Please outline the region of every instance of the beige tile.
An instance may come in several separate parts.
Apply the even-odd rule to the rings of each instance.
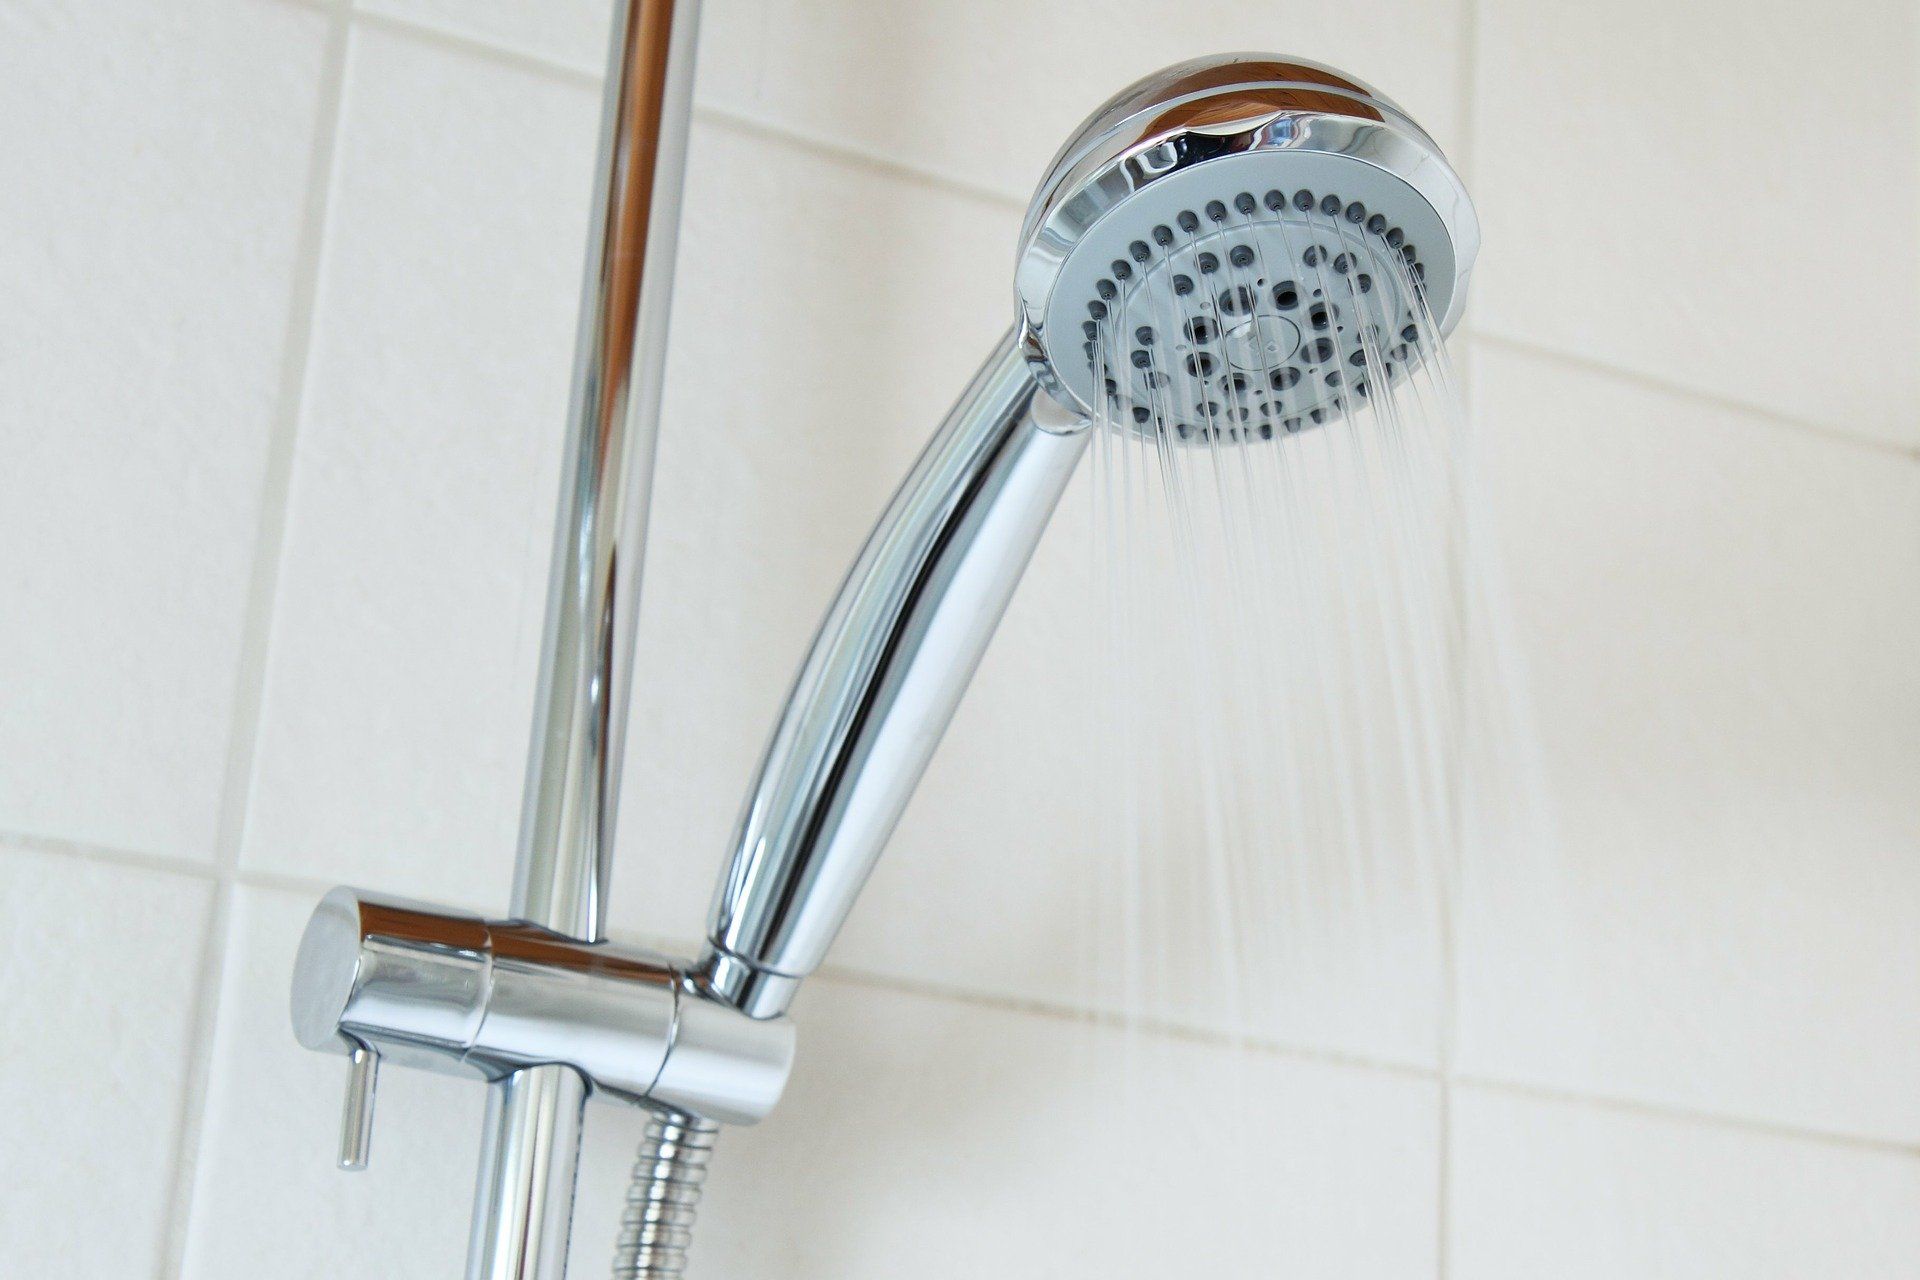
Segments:
[[[704,105],[1026,200],[1051,155],[1091,110],[1136,78],[1186,57],[1241,50],[1269,50],[1330,62],[1375,84],[1410,108],[1445,145],[1454,142],[1458,125],[1461,4],[1374,0],[1337,9],[1317,4],[1253,4],[1243,0],[1044,0],[1037,4],[1000,0],[968,6],[897,4],[874,0],[707,0],[703,7],[698,95]],[[608,0],[572,0],[537,19],[515,0],[361,0],[375,10],[600,72],[605,62]]]
[[[1178,1274],[1295,1274],[1334,1277],[1422,1276],[1434,1271],[1437,1158],[1436,1088],[1427,1081],[1173,1042],[1131,1045],[1113,1030],[826,981],[801,997],[801,1050],[793,1084],[777,1115],[756,1128],[722,1134],[691,1263],[701,1274],[858,1280],[907,1274],[931,1280],[979,1276],[986,1250],[994,1274],[1014,1280],[1070,1274],[1144,1278]],[[573,1268],[584,1275],[605,1267],[639,1120],[617,1116],[593,1125],[584,1169]]]
[[[1461,1064],[1469,1072],[1907,1142],[1920,1138],[1920,1110],[1911,1083],[1920,1073],[1920,736],[1920,684],[1909,641],[1920,626],[1920,466],[1482,343],[1475,382],[1490,513],[1507,565],[1521,669],[1504,677],[1535,700],[1551,853],[1530,864],[1485,851],[1469,856],[1461,965]]]
[[[0,19],[0,151],[6,155],[0,349],[0,544],[9,549],[0,568],[0,756],[0,828],[187,857],[210,857],[220,800],[264,459],[274,422],[314,130],[326,19],[310,10],[252,0],[187,0],[161,5],[107,3],[10,5]]]
[[[1540,343],[1860,435],[1920,445],[1920,298],[1920,255],[1913,232],[1920,210],[1920,10],[1887,0],[1846,0],[1834,5],[1706,3],[1569,6],[1494,1],[1480,6],[1473,181],[1488,238],[1474,320],[1487,331]]]
[[[1463,1089],[1455,1095],[1450,1119],[1450,1273],[1485,1280],[1551,1275],[1573,1279],[1740,1277],[1750,1280],[1829,1276],[1876,1280],[1910,1277],[1920,1249],[1920,1157],[1771,1136],[1689,1121]]]
[[[170,1198],[195,1016],[195,995],[213,886],[206,881],[14,849],[0,849],[0,972],[16,1037],[0,1061],[0,1085],[12,1103],[0,1113],[0,1145],[10,1154],[6,1196],[0,1198],[0,1237],[5,1239],[9,1270],[17,1274],[84,1278],[157,1273]]]
[[[248,865],[505,906],[538,657],[591,172],[594,93],[376,28],[354,34],[306,400],[296,451],[245,854]]]
[[[193,1280],[232,1280],[260,1276],[318,1280],[341,1275],[457,1275],[465,1252],[484,1100],[481,1083],[391,1065],[381,1072],[369,1168],[351,1175],[334,1168],[346,1059],[305,1050],[294,1040],[287,1007],[293,957],[312,904],[302,895],[242,888],[237,896],[219,999],[219,1017],[190,1213],[183,1275]]]

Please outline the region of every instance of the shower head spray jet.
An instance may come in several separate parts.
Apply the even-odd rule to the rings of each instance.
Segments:
[[[1430,137],[1396,104],[1357,80],[1311,62],[1248,54],[1193,60],[1149,76],[1110,100],[1061,148],[1028,210],[1016,278],[1023,346],[1037,379],[1055,397],[1091,413],[1104,407],[1130,429],[1190,437],[1233,416],[1266,434],[1324,420],[1370,390],[1367,374],[1402,377],[1417,355],[1409,345],[1429,313],[1444,336],[1457,322],[1480,237],[1464,188]]]
[[[1419,358],[1418,338],[1443,336],[1458,321],[1479,236],[1467,193],[1431,138],[1396,105],[1356,79],[1303,60],[1245,53],[1185,62],[1138,82],[1098,110],[1057,155],[1028,209],[1015,278],[1020,319],[963,395],[884,514],[823,623],[778,723],[743,811],[730,862],[717,887],[701,981],[706,992],[756,1016],[778,1015],[825,955],[920,777],[1088,440],[1094,418],[1162,438],[1258,440],[1327,420],[1406,373]]]

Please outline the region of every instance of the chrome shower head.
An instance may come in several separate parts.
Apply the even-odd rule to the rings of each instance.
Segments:
[[[969,386],[882,517],[816,636],[749,793],[715,899],[700,983],[714,995],[758,1017],[779,1014],[823,959],[906,805],[1101,415],[1162,438],[1259,438],[1325,420],[1418,360],[1421,341],[1457,322],[1479,233],[1464,190],[1432,140],[1390,101],[1358,82],[1310,62],[1237,54],[1182,64],[1132,86],[1096,113],[1057,156],[1025,220],[1016,282],[1021,319]]]
[[[1310,61],[1240,53],[1185,62],[1143,79],[1102,106],[1060,150],[1031,203],[1022,232],[1016,280],[1024,350],[1037,380],[1055,397],[1089,414],[1105,413],[1131,429],[1188,437],[1244,429],[1266,436],[1323,421],[1416,365],[1423,331],[1450,332],[1461,312],[1480,233],[1467,192],[1431,137],[1392,101],[1353,78]]]

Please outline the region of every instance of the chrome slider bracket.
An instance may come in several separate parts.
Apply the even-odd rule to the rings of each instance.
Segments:
[[[370,1140],[375,1082],[380,1060],[494,1081],[528,1066],[563,1065],[582,1075],[594,1097],[673,1110],[716,1122],[748,1125],[768,1115],[784,1088],[794,1052],[794,1028],[787,1018],[755,1019],[703,993],[679,962],[612,943],[584,943],[525,922],[499,921],[337,887],[317,906],[300,943],[293,976],[292,1017],[296,1036],[306,1048],[344,1053],[350,1070],[339,1161],[343,1169],[365,1168]]]

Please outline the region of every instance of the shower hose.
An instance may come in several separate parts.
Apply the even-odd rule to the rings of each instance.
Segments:
[[[613,1267],[614,1280],[643,1280],[682,1276],[717,1126],[712,1122],[675,1112],[652,1113],[639,1147],[627,1197]]]

